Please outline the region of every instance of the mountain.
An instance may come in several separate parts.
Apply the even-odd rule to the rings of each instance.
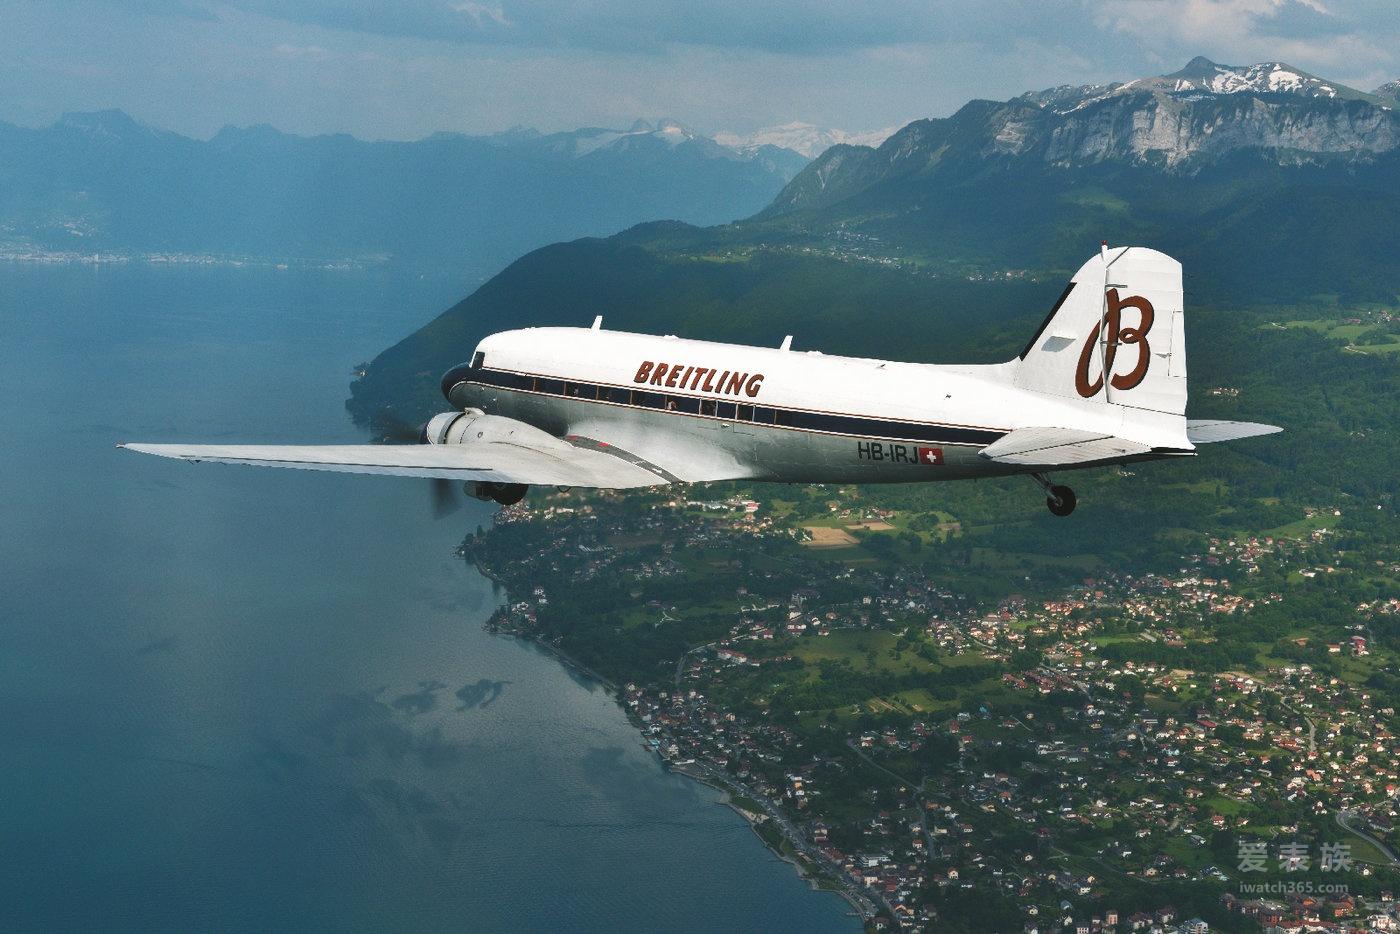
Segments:
[[[1400,116],[1378,97],[1319,79],[1277,62],[1238,68],[1217,65],[1198,57],[1177,73],[1119,84],[1052,88],[1003,102],[973,101],[949,118],[915,121],[877,147],[833,147],[809,165],[764,212],[765,216],[827,206],[893,178],[929,177],[950,172],[968,174],[1018,163],[1020,168],[1145,167],[1168,174],[1197,174],[1243,156],[1278,165],[1317,164],[1362,165],[1400,149]]]
[[[1400,80],[1394,80],[1381,85],[1372,91],[1372,95],[1379,98],[1388,103],[1393,105],[1400,104]]]
[[[710,228],[649,223],[607,239],[558,244],[527,255],[428,326],[381,354],[355,388],[350,406],[359,418],[382,404],[419,414],[440,404],[434,379],[490,330],[528,324],[585,323],[602,313],[608,326],[705,338],[767,342],[795,333],[799,347],[927,361],[1007,359],[1049,308],[1065,279],[1103,241],[1152,245],[1183,260],[1192,308],[1258,308],[1289,303],[1328,308],[1358,302],[1396,303],[1400,285],[1400,128],[1396,110],[1369,96],[1279,64],[1226,68],[1198,59],[1173,75],[1088,88],[1058,88],[1003,101],[971,101],[951,117],[914,121],[877,147],[837,144],[806,166],[763,211],[743,222]],[[1192,341],[1219,340],[1226,319],[1202,316]],[[1236,363],[1245,368],[1276,365],[1241,353]]]
[[[1179,95],[1279,94],[1300,97],[1366,101],[1372,103],[1383,103],[1381,94],[1367,93],[1307,73],[1281,62],[1267,62],[1244,66],[1221,65],[1199,55],[1180,70],[1169,74],[1104,85],[1065,86],[1024,94],[1022,98],[1063,113],[1108,96],[1138,93],[1145,91]]]
[[[50,127],[32,130],[0,123],[0,247],[23,249],[131,252],[165,251],[317,259],[400,259],[490,272],[527,250],[560,238],[609,233],[658,216],[708,224],[728,221],[759,210],[807,162],[801,155],[767,145],[739,151],[687,130],[673,121],[639,122],[627,130],[592,128],[548,135],[525,129],[478,137],[441,133],[415,142],[369,142],[342,135],[299,137],[265,126],[224,129],[206,142],[143,126],[119,111],[67,115]]]
[[[1400,260],[1394,248],[1400,176],[1400,112],[1371,96],[1276,63],[1229,69],[1197,58],[1179,73],[1118,84],[1045,90],[1003,102],[972,101],[949,118],[915,121],[877,147],[836,146],[816,158],[746,227],[751,236],[829,242],[862,240],[867,252],[972,273],[1011,269],[1072,270],[1086,242],[1149,242],[1185,259],[1204,285],[1222,295],[1249,290],[1261,299],[1319,292],[1386,295]]]
[[[745,135],[724,131],[716,134],[715,141],[739,151],[750,151],[766,146],[770,146],[796,152],[810,159],[834,145],[877,146],[898,130],[899,126],[859,133],[850,133],[837,129],[824,129],[808,123],[793,122],[787,124],[763,128]]]

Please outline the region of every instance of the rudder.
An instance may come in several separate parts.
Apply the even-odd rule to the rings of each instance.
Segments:
[[[1181,264],[1163,253],[1139,246],[1103,250],[1081,267],[1019,358],[1015,380],[1018,388],[1080,400],[1087,404],[1111,404],[1184,416],[1187,398],[1182,279]]]

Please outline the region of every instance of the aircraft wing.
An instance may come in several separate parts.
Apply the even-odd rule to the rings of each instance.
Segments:
[[[599,488],[627,488],[666,484],[675,479],[661,471],[649,469],[642,460],[593,441],[587,447],[562,441],[551,444],[521,444],[496,440],[451,444],[356,445],[236,445],[120,444],[128,450],[192,462],[207,462],[381,475],[551,486],[573,486]]]
[[[1212,443],[1281,432],[1281,427],[1258,423],[1217,420],[1187,420],[1187,437],[1193,444]]]
[[[1115,436],[1083,430],[1051,427],[1030,427],[1016,429],[979,451],[980,456],[999,463],[1045,467],[1070,466],[1150,453],[1153,449],[1148,445]]]

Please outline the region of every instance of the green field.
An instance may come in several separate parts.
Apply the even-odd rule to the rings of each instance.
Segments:
[[[1344,350],[1351,353],[1388,355],[1400,352],[1400,331],[1390,331],[1375,323],[1350,323],[1337,319],[1300,319],[1270,324],[1274,327],[1308,329],[1332,339],[1345,342]]]
[[[888,631],[839,630],[826,637],[803,637],[792,650],[792,654],[808,665],[816,665],[825,660],[848,662],[856,671],[893,673],[930,672],[937,670],[936,666],[916,654],[912,649],[904,651],[898,661],[891,655],[899,638]]]

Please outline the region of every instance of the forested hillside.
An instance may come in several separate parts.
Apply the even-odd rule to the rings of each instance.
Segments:
[[[665,222],[643,225],[611,238],[559,244],[526,255],[428,326],[381,354],[354,387],[349,409],[362,421],[386,406],[413,419],[440,409],[439,374],[465,359],[483,334],[516,326],[587,323],[601,313],[606,327],[771,345],[792,333],[798,348],[926,362],[992,362],[1011,358],[1034,330],[1070,275],[1104,240],[1162,248],[1184,262],[1192,414],[1280,423],[1285,434],[1206,451],[1194,462],[1135,467],[1141,479],[1096,497],[1094,475],[1075,481],[1088,490],[1087,519],[1069,530],[1025,513],[1017,482],[879,492],[880,497],[916,497],[929,509],[956,498],[959,513],[1044,548],[1107,547],[1127,553],[1171,548],[1141,529],[1272,527],[1307,505],[1347,503],[1387,516],[1398,486],[1393,468],[1400,394],[1400,249],[1400,154],[1393,146],[1396,116],[1372,95],[1350,92],[1327,96],[1320,80],[1305,76],[1289,91],[1281,65],[1232,70],[1198,61],[1197,68],[1135,86],[1058,90],[998,104],[976,101],[948,120],[913,123],[877,149],[837,146],[813,162],[761,216],[709,229]],[[1202,91],[1205,69],[1229,92]],[[1236,144],[1201,141],[1207,125]],[[1182,147],[1181,155],[1141,145],[1144,140]],[[1161,134],[1168,117],[1176,135]]]

